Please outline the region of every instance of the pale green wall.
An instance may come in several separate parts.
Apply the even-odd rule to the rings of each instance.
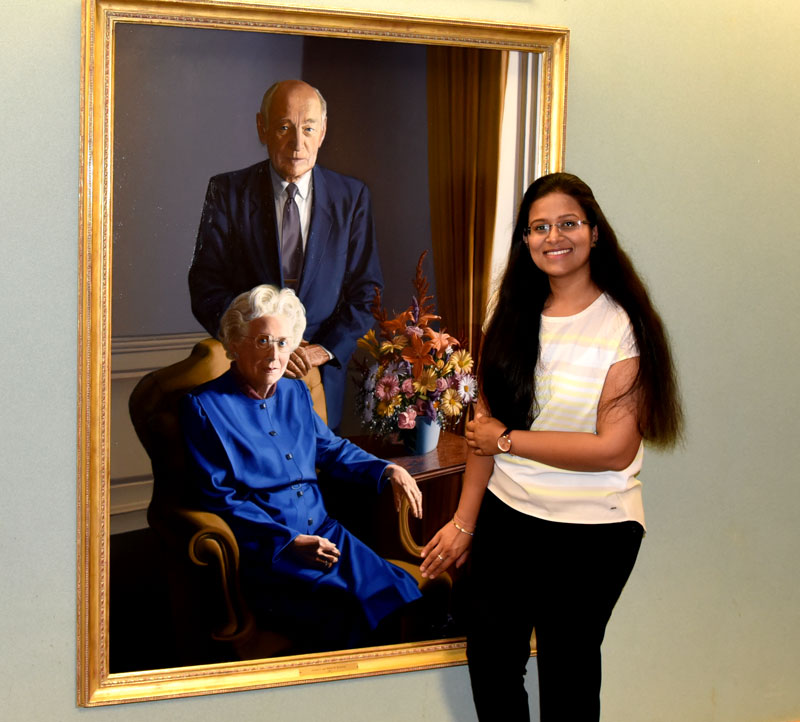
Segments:
[[[800,32],[800,5],[793,0],[674,0],[662,4],[611,0],[403,0],[406,11],[502,21],[558,24],[572,28],[566,165],[590,182],[646,277],[673,335],[688,412],[689,436],[685,450],[669,456],[648,455],[644,476],[649,532],[638,566],[609,629],[605,659],[604,719],[616,722],[762,722],[800,719],[800,549],[797,422],[798,404],[800,217],[796,173],[799,157],[800,73],[795,42]],[[5,342],[2,398],[3,479],[0,704],[5,720],[72,720],[81,716],[107,720],[473,720],[464,668],[78,712],[74,706],[75,422],[78,164],[79,0],[2,1],[2,83],[0,284]],[[324,5],[387,11],[398,4],[389,0],[336,0]]]

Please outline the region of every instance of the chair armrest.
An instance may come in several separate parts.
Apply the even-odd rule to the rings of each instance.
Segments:
[[[404,496],[401,501],[398,521],[399,529],[399,536],[403,549],[415,558],[421,559],[423,546],[417,544],[411,533],[409,519],[411,512],[410,505],[408,499]]]
[[[148,515],[148,521],[165,539],[169,545],[177,554],[198,567],[209,567],[218,581],[218,586],[214,586],[214,597],[219,597],[219,622],[214,625],[212,637],[218,641],[239,642],[253,633],[255,621],[241,593],[238,574],[239,562],[239,549],[237,540],[226,521],[212,512],[180,508],[169,509],[166,513],[153,511],[152,505]]]
[[[178,509],[173,513],[185,524],[187,531],[192,532],[188,544],[188,553],[192,562],[199,566],[205,566],[209,564],[209,545],[216,544],[225,549],[226,560],[234,570],[238,569],[239,557],[238,543],[229,526],[220,516],[211,512],[185,509]],[[212,558],[216,557],[216,552],[212,552]]]
[[[194,564],[205,565],[205,561],[193,558],[194,539],[200,536],[204,533],[219,537],[221,542],[230,548],[234,563],[238,566],[238,544],[228,524],[216,513],[169,504],[150,504],[147,516],[149,525],[173,548],[179,550],[183,553],[188,552]]]
[[[247,607],[240,590],[238,573],[239,563],[239,551],[238,544],[227,523],[216,515],[209,512],[181,511],[200,527],[189,540],[189,556],[192,562],[199,566],[211,566],[219,571],[224,613],[223,622],[213,631],[212,638],[221,641],[238,641],[254,632],[254,619]]]

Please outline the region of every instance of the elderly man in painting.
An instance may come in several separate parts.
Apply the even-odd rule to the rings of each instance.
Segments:
[[[317,481],[317,468],[338,482],[361,485],[366,493],[378,493],[387,482],[391,484],[397,508],[405,495],[415,516],[422,517],[421,494],[414,479],[402,467],[380,460],[334,434],[314,411],[307,387],[301,380],[283,378],[293,352],[300,342],[306,325],[304,308],[293,291],[263,284],[236,297],[221,319],[220,338],[233,364],[223,376],[197,388],[182,400],[181,423],[201,506],[225,517],[236,535],[241,549],[241,574],[246,594],[257,614],[267,614],[296,641],[323,648],[360,646],[380,639],[381,632],[405,605],[422,596],[411,575],[384,560],[327,514]]]
[[[218,334],[221,315],[236,295],[262,283],[295,289],[308,314],[305,340],[290,356],[286,376],[301,378],[312,372],[321,374],[330,428],[337,429],[340,424],[348,363],[358,340],[373,324],[370,307],[376,285],[382,287],[382,277],[376,248],[370,194],[364,183],[315,164],[327,131],[327,106],[320,92],[301,80],[285,80],[268,88],[256,117],[259,140],[267,147],[269,159],[238,171],[216,175],[209,183],[189,275],[189,284],[193,314],[213,337]]]

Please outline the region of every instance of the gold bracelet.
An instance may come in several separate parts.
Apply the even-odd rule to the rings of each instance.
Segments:
[[[459,525],[455,520],[453,517],[452,522],[454,526],[455,526],[458,531],[466,534],[470,536],[474,536],[474,532],[470,532],[468,531],[464,528]]]

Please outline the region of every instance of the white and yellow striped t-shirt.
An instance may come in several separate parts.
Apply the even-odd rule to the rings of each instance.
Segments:
[[[530,429],[596,433],[597,407],[608,370],[616,362],[639,355],[628,316],[611,298],[603,294],[588,307],[576,315],[565,317],[541,316],[540,359],[536,369],[536,395],[540,411]],[[548,520],[576,523],[605,523],[634,520],[644,524],[640,482],[636,477],[641,468],[643,451],[641,444],[635,458],[628,468],[621,471],[577,472],[560,469],[509,453],[497,455],[488,488],[500,499],[517,511]]]

